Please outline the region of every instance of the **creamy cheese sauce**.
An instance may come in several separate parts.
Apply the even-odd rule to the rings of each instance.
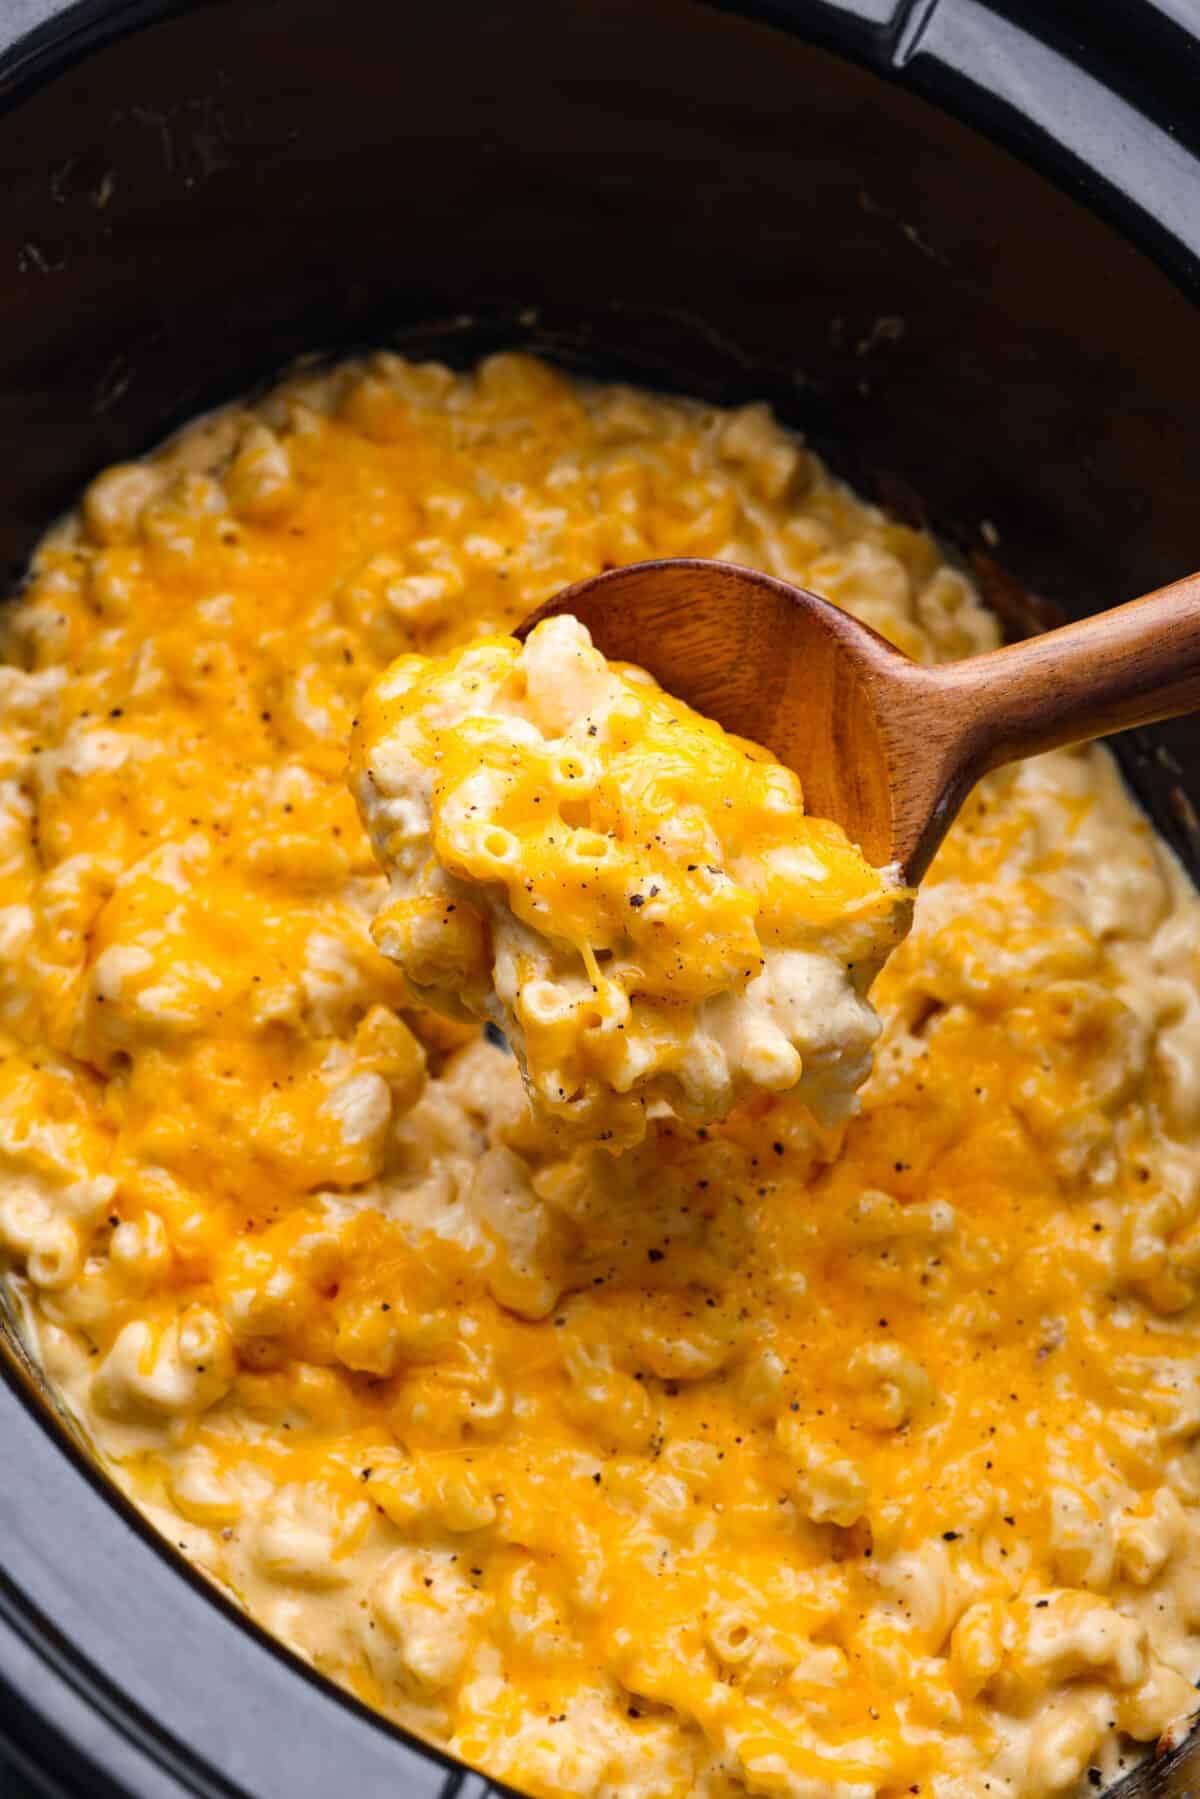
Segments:
[[[352,744],[351,784],[392,892],[372,923],[373,941],[403,969],[414,999],[454,1016],[492,1017],[504,1027],[540,1116],[563,1121],[579,1139],[622,1148],[642,1139],[652,1116],[675,1115],[696,1126],[720,1119],[755,1092],[795,1092],[825,1125],[849,1116],[879,1028],[864,993],[911,922],[912,896],[893,874],[873,868],[835,823],[806,816],[799,779],[770,756],[664,693],[645,671],[607,662],[577,619],[562,616],[539,624],[524,647],[511,637],[474,641],[448,657],[400,657],[365,698]]]
[[[930,542],[855,499],[759,407],[733,412],[571,381],[524,357],[497,357],[465,376],[384,356],[288,384],[256,408],[205,421],[144,463],[108,472],[37,554],[27,590],[8,614],[0,686],[0,1236],[9,1290],[35,1352],[116,1480],[184,1552],[269,1629],[371,1705],[536,1795],[983,1799],[1091,1791],[1192,1708],[1200,1661],[1200,1031],[1197,898],[1098,750],[1056,755],[988,778],[950,834],[918,899],[914,929],[871,990],[883,1027],[858,1117],[822,1126],[796,1096],[756,1095],[711,1127],[658,1118],[625,1155],[565,1144],[532,1116],[514,1061],[476,1029],[419,1009],[369,931],[388,894],[345,781],[346,743],[364,692],[393,659],[505,632],[552,591],[609,563],[672,554],[730,557],[814,587],[925,660],[961,656],[994,642],[994,624]]]

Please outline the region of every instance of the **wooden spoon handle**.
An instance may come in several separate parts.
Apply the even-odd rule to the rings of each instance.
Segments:
[[[1200,709],[1200,573],[1121,606],[1020,643],[995,650],[936,671],[946,700],[956,705],[972,777],[1019,758]]]

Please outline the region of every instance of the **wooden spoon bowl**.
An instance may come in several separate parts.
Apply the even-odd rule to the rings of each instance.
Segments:
[[[876,867],[894,865],[908,882],[918,882],[971,787],[987,771],[1011,760],[1200,708],[1200,574],[1140,599],[1038,637],[956,663],[928,666],[916,663],[856,619],[815,594],[746,567],[701,559],[670,559],[617,568],[563,590],[535,611],[517,630],[522,639],[542,619],[566,613],[579,618],[606,657],[642,665],[668,690],[725,728],[764,746],[799,775],[810,813],[836,820]]]

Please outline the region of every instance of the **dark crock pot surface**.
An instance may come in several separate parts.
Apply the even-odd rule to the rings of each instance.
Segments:
[[[36,1790],[12,1763],[0,1751],[0,1799],[37,1799]]]
[[[571,11],[555,0],[513,0],[502,9],[432,0],[214,0],[191,8],[152,0],[7,0],[0,26],[0,442],[19,446],[0,476],[0,562],[15,573],[41,530],[98,466],[141,450],[186,417],[262,379],[300,352],[378,341],[462,361],[502,342],[525,341],[574,366],[733,399],[768,396],[854,479],[902,511],[923,510],[971,558],[986,555],[980,520],[996,523],[1004,569],[979,563],[989,591],[1019,624],[1037,595],[1076,612],[1122,600],[1196,566],[1195,472],[1200,463],[1200,332],[1193,303],[1200,264],[1200,57],[1183,6],[987,5],[967,0],[776,0],[718,11],[688,0],[601,0]],[[241,1624],[61,1444],[36,1394],[12,1371],[0,1388],[0,1733],[61,1792],[85,1797],[416,1795],[480,1799],[488,1784],[372,1720]],[[1125,748],[1135,786],[1195,871],[1189,807],[1200,799],[1200,731],[1188,721]],[[1187,1750],[1136,1778],[1143,1790],[1190,1792]],[[950,116],[969,119],[1054,177],[1047,182]]]

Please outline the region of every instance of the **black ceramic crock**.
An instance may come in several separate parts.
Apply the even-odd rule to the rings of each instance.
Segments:
[[[14,583],[37,535],[99,466],[142,450],[190,415],[262,382],[300,353],[385,343],[462,362],[497,344],[529,343],[574,367],[732,400],[767,396],[851,477],[905,517],[924,516],[971,562],[1012,629],[1121,601],[1200,565],[1200,14],[1193,1],[773,0],[721,8],[690,0],[85,0],[0,0],[0,566]],[[109,1491],[69,1439],[10,1339],[0,1358],[0,1740],[46,1792],[91,1798],[482,1799],[488,1784],[346,1702],[227,1607]],[[1200,801],[1200,728],[1187,721],[1123,745],[1129,779],[1194,870],[1200,871],[1192,803]],[[1189,1744],[1135,1777],[1139,1792],[1189,1793],[1200,1751]]]

